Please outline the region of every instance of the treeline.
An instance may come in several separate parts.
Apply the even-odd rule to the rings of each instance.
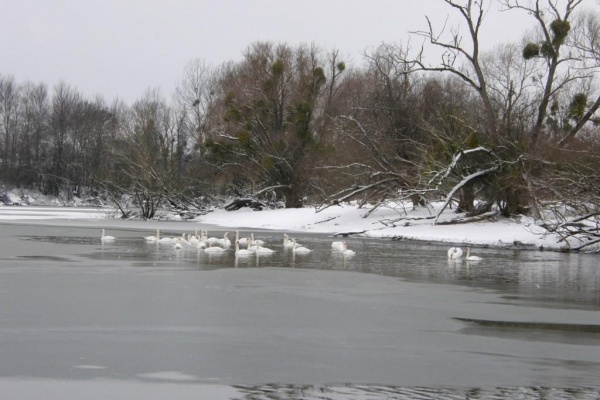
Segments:
[[[410,44],[385,44],[365,52],[361,65],[350,65],[340,52],[309,45],[263,42],[253,43],[245,50],[242,60],[212,67],[197,59],[189,63],[173,98],[167,99],[157,90],[150,90],[132,105],[84,97],[65,82],[51,89],[44,84],[18,83],[11,76],[0,75],[0,177],[5,184],[38,189],[47,194],[91,190],[107,194],[120,203],[126,194],[149,218],[164,201],[191,206],[210,198],[223,195],[254,199],[260,204],[284,202],[287,207],[299,207],[307,202],[328,205],[351,199],[377,204],[399,198],[444,198],[449,205],[455,199],[460,210],[477,213],[496,208],[505,215],[534,212],[540,216],[550,203],[567,205],[582,212],[599,211],[600,132],[597,110],[600,104],[597,75],[600,68],[600,20],[598,14],[582,8],[583,0],[548,1],[543,9],[538,2],[497,1],[510,12],[530,12],[533,30],[521,44],[506,43],[484,53],[478,36],[486,10],[480,2],[439,1],[462,17],[462,31],[436,31],[434,26],[413,34]],[[426,54],[440,54],[439,61],[426,62]]]

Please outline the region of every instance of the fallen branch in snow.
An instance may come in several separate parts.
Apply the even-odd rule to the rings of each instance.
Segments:
[[[572,250],[575,251],[579,251],[584,248],[595,244],[600,243],[600,238],[592,240],[591,240],[588,242],[576,247],[572,247]],[[600,252],[600,249],[590,251],[593,253],[597,253]]]
[[[388,227],[396,227],[398,222],[400,222],[404,221],[404,222],[403,226],[407,226],[411,223],[408,221],[414,221],[432,219],[436,217],[434,216],[427,216],[423,217],[403,217],[396,219],[391,220],[389,219],[385,219],[379,220],[380,223]]]
[[[470,217],[464,217],[452,219],[452,220],[437,222],[437,225],[449,225],[454,224],[471,223],[493,218],[498,215],[498,211],[491,211],[485,213]]]
[[[463,156],[466,155],[479,152],[483,152],[493,156],[497,161],[499,158],[494,152],[484,147],[480,146],[475,148],[463,150],[460,151],[455,154],[451,163],[447,167],[443,174],[437,174],[429,181],[428,187],[432,186],[433,181],[437,179],[441,175],[443,175],[439,179],[435,186],[437,187],[441,186],[442,182],[446,179],[455,168]]]
[[[559,242],[565,242],[571,251],[579,251],[589,246],[600,243],[600,212],[594,211],[583,215],[577,216],[557,224],[546,223],[541,225],[550,232],[554,233],[560,236]],[[599,248],[590,252],[600,252]],[[580,242],[575,246],[574,241]]]
[[[264,202],[255,198],[251,197],[247,197],[245,198],[238,198],[231,201],[224,206],[224,210],[231,211],[238,210],[244,207],[249,207],[255,210],[261,210],[264,208],[268,208],[268,205]]]
[[[389,182],[393,182],[396,178],[390,178],[388,179],[384,179],[380,181],[367,185],[356,185],[350,188],[345,189],[335,194],[334,197],[339,196],[341,197],[334,198],[329,204],[325,205],[317,210],[316,212],[320,212],[334,205],[340,205],[341,203],[350,199],[357,195],[369,190],[383,185]],[[346,192],[347,194],[341,195]]]
[[[436,215],[433,225],[436,225],[440,216],[451,201],[455,193],[464,186],[468,183],[476,179],[489,174],[498,170],[498,166],[494,166],[487,169],[478,171],[467,176],[462,179],[448,194],[444,203]]]
[[[363,231],[351,232],[339,232],[332,235],[335,237],[348,237],[354,235],[360,235],[365,233],[366,232],[368,231],[364,230]]]
[[[337,217],[330,217],[324,220],[320,221],[318,221],[311,225],[314,225],[322,223],[328,222],[335,219],[339,218],[339,216],[335,216]]]

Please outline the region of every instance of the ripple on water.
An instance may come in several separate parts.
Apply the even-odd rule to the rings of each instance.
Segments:
[[[245,396],[241,399],[266,400],[300,399],[307,400],[377,400],[381,399],[410,400],[423,400],[427,399],[446,400],[468,400],[521,399],[568,400],[576,399],[585,400],[597,399],[600,394],[600,388],[562,388],[540,387],[508,387],[459,389],[449,388],[405,387],[370,385],[343,385],[335,386],[301,385],[276,385],[242,386],[233,386]]]

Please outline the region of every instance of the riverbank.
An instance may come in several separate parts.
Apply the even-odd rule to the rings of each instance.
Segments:
[[[321,211],[311,207],[296,209],[286,209],[255,211],[248,209],[229,211],[217,209],[195,219],[195,222],[230,228],[240,228],[267,229],[302,232],[329,233],[336,236],[352,235],[375,238],[385,238],[397,240],[413,240],[485,247],[560,250],[564,245],[556,235],[549,234],[541,227],[536,225],[532,218],[523,216],[516,218],[495,217],[483,221],[458,224],[433,224],[437,210],[441,207],[441,203],[432,203],[427,207],[419,207],[413,210],[411,206],[382,207],[372,212],[370,208],[360,208],[353,204],[333,206]],[[443,223],[462,216],[451,210],[445,210],[437,221]]]
[[[559,251],[565,248],[565,244],[558,235],[550,234],[531,217],[523,216],[508,218],[497,216],[477,222],[454,224],[443,224],[465,215],[455,213],[453,209],[446,209],[433,224],[438,211],[442,206],[442,202],[435,202],[424,206],[412,207],[412,203],[401,204],[391,203],[374,211],[368,206],[360,207],[355,203],[350,203],[332,206],[320,211],[312,207],[255,211],[249,208],[232,211],[221,209],[214,209],[206,214],[184,222],[218,226],[233,229],[259,229],[304,232],[324,233],[339,236],[351,235],[363,237],[435,242],[478,247],[541,249]],[[54,199],[42,196],[33,199],[30,194],[13,192],[9,195],[15,206],[4,206],[15,211],[2,213],[0,219],[34,219],[43,214],[43,218],[62,217],[61,209],[69,209],[68,218],[90,218],[87,212],[77,213],[72,211],[90,205],[76,199],[67,204]],[[156,218],[171,221],[183,221],[179,215],[163,211]],[[104,218],[111,218],[117,215],[106,211]],[[50,206],[48,210],[40,211],[40,206]]]

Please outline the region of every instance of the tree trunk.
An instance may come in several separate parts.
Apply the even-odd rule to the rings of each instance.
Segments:
[[[470,185],[464,185],[459,191],[459,203],[457,208],[457,212],[461,213],[462,212],[470,212],[475,210],[474,202],[475,198],[473,187]]]
[[[299,192],[296,187],[292,186],[292,187],[283,189],[283,194],[285,197],[285,204],[286,208],[301,208],[303,205],[302,195]]]
[[[510,188],[505,195],[505,202],[503,207],[501,207],[501,214],[506,217],[513,216],[511,215],[528,214],[528,205],[523,201],[527,198],[521,189],[517,188]]]

